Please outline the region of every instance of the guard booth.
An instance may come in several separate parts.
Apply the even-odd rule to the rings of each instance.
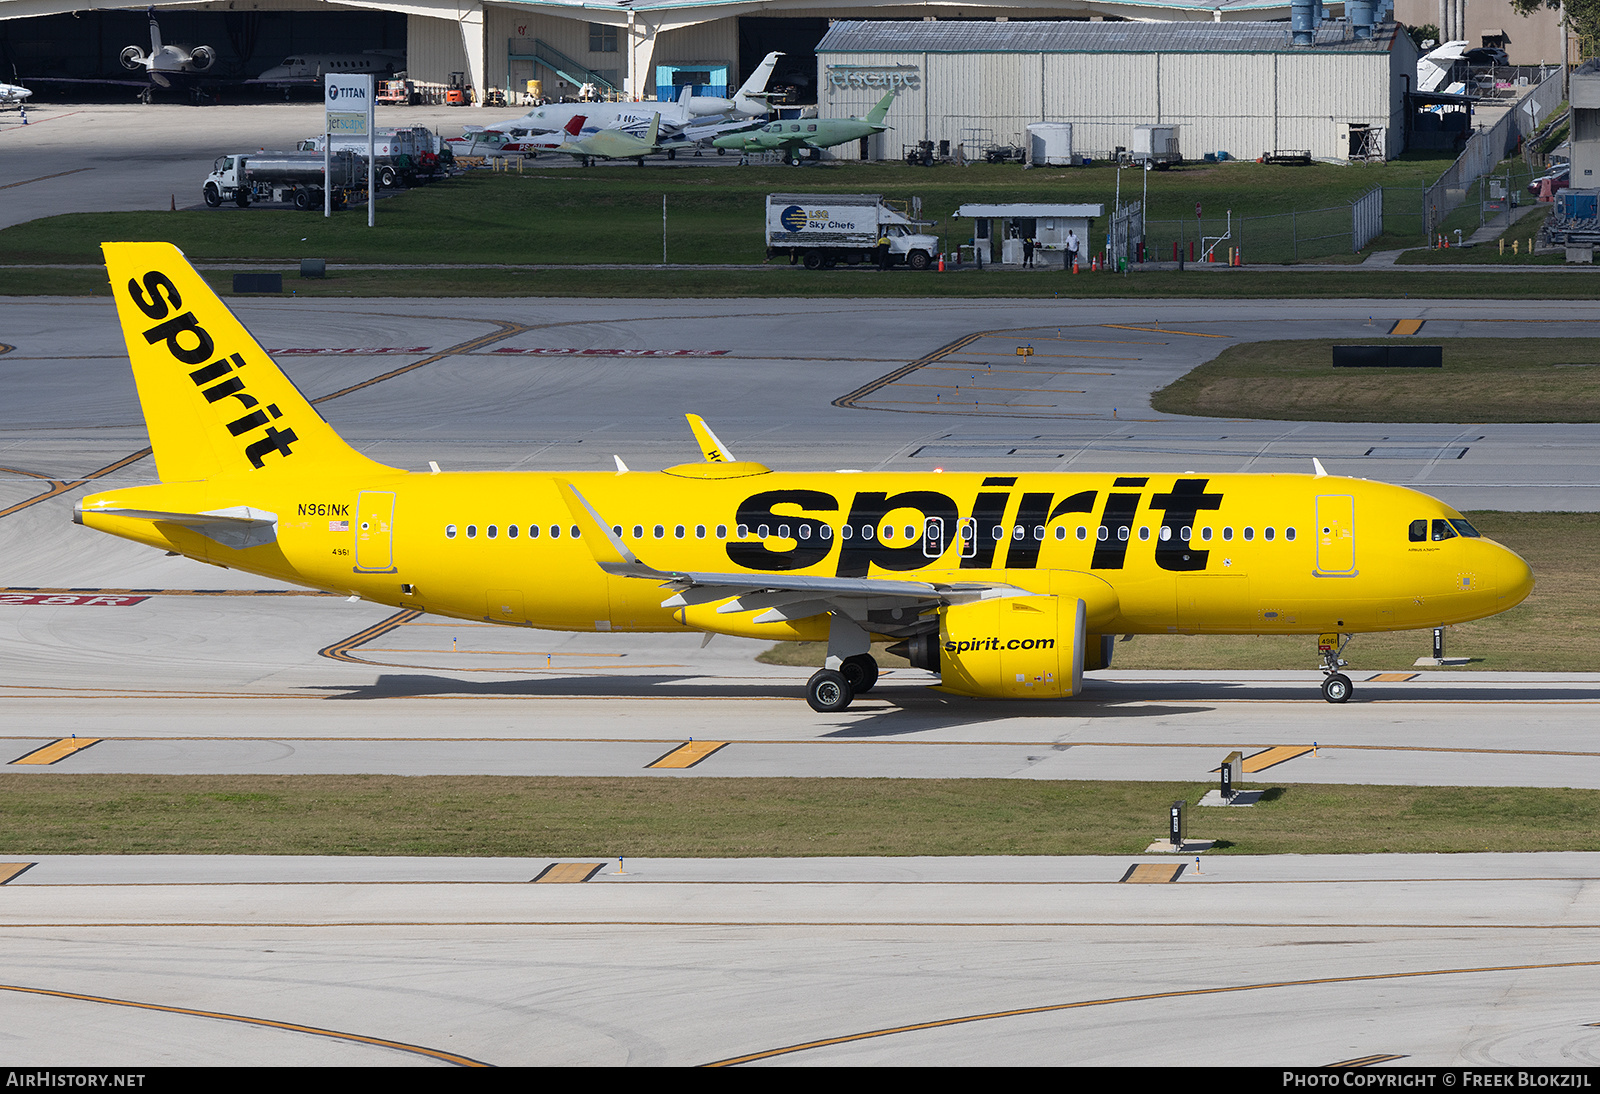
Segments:
[[[1089,236],[1094,221],[1103,215],[1103,204],[1061,204],[1015,203],[1011,204],[963,204],[953,216],[973,220],[973,247],[984,263],[1020,266],[1023,261],[1023,239],[1033,238],[1040,249],[1049,252],[1064,253],[1069,230],[1077,236],[1081,260],[1087,262],[1090,253]],[[1045,264],[1036,253],[1035,264]]]

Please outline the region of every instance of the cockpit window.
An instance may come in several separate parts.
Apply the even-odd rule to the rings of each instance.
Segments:
[[[1426,542],[1428,533],[1428,521],[1423,518],[1410,522],[1408,533],[1410,542]]]
[[[1470,538],[1479,538],[1482,536],[1467,520],[1459,518],[1452,518],[1449,522],[1452,527],[1462,536]]]
[[[1457,531],[1451,527],[1451,522],[1444,519],[1433,519],[1432,524],[1432,540],[1437,542],[1457,537]]]

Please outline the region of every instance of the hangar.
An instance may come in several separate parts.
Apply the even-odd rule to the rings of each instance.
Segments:
[[[295,51],[320,52],[405,49],[409,75],[424,95],[441,97],[455,74],[476,92],[475,102],[522,100],[529,80],[541,80],[550,99],[573,95],[585,81],[633,100],[668,95],[687,83],[707,89],[740,82],[770,49],[787,53],[773,83],[794,88],[794,102],[818,103],[816,47],[835,20],[1112,22],[1119,21],[1252,22],[1289,19],[1289,0],[936,0],[930,3],[794,0],[213,0],[153,0],[167,40],[206,42],[218,50],[218,71],[254,76]],[[0,0],[0,67],[22,76],[128,75],[116,63],[121,48],[147,38],[142,4],[124,7],[111,0]]]

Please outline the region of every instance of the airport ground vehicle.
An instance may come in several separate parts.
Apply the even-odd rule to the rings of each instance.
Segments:
[[[918,223],[884,201],[880,195],[833,195],[769,194],[766,203],[767,258],[788,255],[792,263],[802,261],[808,269],[830,268],[841,262],[852,266],[864,264],[906,265],[915,270],[928,269],[939,252],[938,238],[920,232]]]
[[[335,209],[365,196],[367,173],[365,159],[346,150],[332,153],[325,180],[323,154],[270,152],[233,154],[218,157],[202,188],[206,204],[214,208],[229,200],[243,208],[254,203],[287,202],[300,209],[323,208],[325,187],[330,189]]]
[[[704,459],[657,471],[527,472],[410,472],[373,461],[345,443],[171,243],[104,243],[107,268],[160,482],[115,487],[82,498],[73,519],[85,527],[224,567],[379,603],[453,618],[567,631],[701,633],[827,643],[827,665],[807,682],[806,701],[819,712],[840,712],[877,682],[873,637],[899,642],[914,666],[938,673],[942,692],[975,698],[1066,699],[1082,693],[1084,671],[1108,667],[1115,634],[1316,634],[1326,701],[1343,704],[1353,692],[1341,652],[1354,633],[1424,629],[1486,617],[1516,606],[1534,587],[1530,567],[1437,499],[1403,487],[1336,475],[1196,472],[787,473],[735,458],[701,420],[689,418]]]
[[[424,127],[377,128],[374,133],[373,148],[375,181],[381,189],[391,189],[402,183],[410,187],[438,173],[439,167],[438,153],[441,142],[434,132]],[[367,151],[366,137],[334,136],[333,147],[336,152],[346,151],[364,159]],[[321,154],[325,137],[318,135],[298,142],[297,152]]]

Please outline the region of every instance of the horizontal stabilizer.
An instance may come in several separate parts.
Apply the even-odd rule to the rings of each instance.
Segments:
[[[239,506],[198,513],[186,513],[136,508],[126,508],[103,504],[90,507],[89,513],[179,525],[186,527],[225,546],[240,550],[275,542],[278,517],[273,513],[244,506]],[[74,523],[82,524],[84,511],[80,506],[74,513]]]

